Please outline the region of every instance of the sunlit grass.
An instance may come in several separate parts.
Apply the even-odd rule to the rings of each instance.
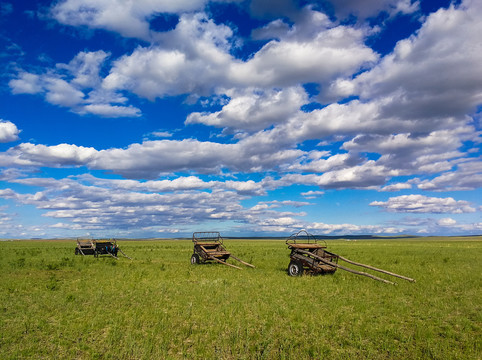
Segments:
[[[241,271],[218,264],[190,265],[191,241],[157,241],[119,242],[120,246],[134,260],[74,256],[74,241],[28,241],[0,242],[0,359],[30,358],[125,359],[310,359],[480,359],[482,312],[481,304],[482,242],[480,238],[423,239],[418,240],[328,241],[329,250],[351,259],[415,278],[416,284],[397,279],[398,286],[388,285],[339,270],[332,276],[290,278],[286,273],[290,254],[283,241],[253,240],[226,240],[225,244],[232,253],[255,265],[256,269],[245,268]]]

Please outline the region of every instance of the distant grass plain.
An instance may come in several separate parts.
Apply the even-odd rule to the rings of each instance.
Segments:
[[[289,277],[286,273],[290,253],[282,240],[225,240],[225,245],[233,254],[255,265],[256,269],[245,268],[241,271],[218,264],[189,265],[193,242],[182,240],[119,241],[120,248],[134,260],[74,255],[75,240],[0,241],[0,359],[331,359],[481,359],[482,347],[482,237],[347,240],[327,240],[329,250],[353,260],[415,278],[416,284],[383,275],[380,276],[397,282],[397,287],[339,270],[334,275]]]

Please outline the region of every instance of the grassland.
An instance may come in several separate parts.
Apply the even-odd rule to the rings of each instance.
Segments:
[[[397,279],[398,286],[388,285],[339,270],[330,276],[292,278],[285,275],[290,253],[282,241],[266,240],[226,240],[228,250],[258,267],[241,271],[218,264],[189,265],[192,243],[188,241],[119,241],[121,248],[134,260],[74,256],[75,241],[0,241],[0,359],[322,359],[481,359],[482,317],[482,237],[469,238],[449,238],[346,241],[328,241],[329,250],[351,259],[415,278],[416,284]]]

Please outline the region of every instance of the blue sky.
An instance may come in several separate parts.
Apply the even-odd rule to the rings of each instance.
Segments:
[[[477,1],[373,0],[313,1],[159,0],[0,1],[1,84],[0,111],[0,238],[41,238],[73,236],[114,237],[180,237],[196,231],[220,231],[226,236],[286,236],[303,227],[313,234],[436,235],[465,235],[482,233],[481,202],[482,167],[481,163],[482,55],[482,4]]]

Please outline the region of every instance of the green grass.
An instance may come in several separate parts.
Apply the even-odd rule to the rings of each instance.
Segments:
[[[380,275],[399,284],[392,286],[339,270],[334,275],[292,278],[285,274],[290,255],[283,241],[265,240],[226,240],[225,244],[233,254],[256,265],[256,269],[245,268],[241,271],[218,264],[189,265],[193,244],[189,241],[123,241],[118,244],[134,260],[74,256],[75,241],[12,241],[0,243],[0,359],[322,359],[481,359],[482,315],[482,237],[468,238],[435,238],[357,241],[328,241],[329,250],[353,260],[415,278],[416,284]]]

